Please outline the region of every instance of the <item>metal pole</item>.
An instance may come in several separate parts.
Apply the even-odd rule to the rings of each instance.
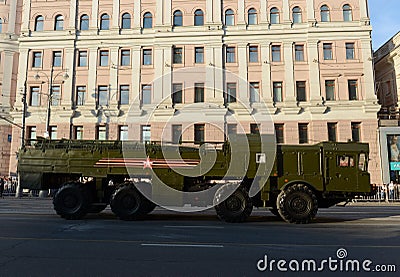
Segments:
[[[52,91],[53,77],[53,65],[51,68],[49,83],[48,96],[47,110],[46,125],[45,136],[46,138],[50,138],[49,132],[50,128],[50,124],[51,108],[52,95],[53,89]]]
[[[23,94],[22,98],[23,108],[22,112],[23,112],[22,117],[22,121],[21,140],[21,149],[25,148],[25,142],[26,116],[27,105],[26,100],[26,94],[27,84],[26,80],[25,80],[23,88]],[[16,198],[19,198],[23,196],[23,193],[21,187],[21,181],[18,169],[17,168],[18,176],[18,182],[15,195]]]

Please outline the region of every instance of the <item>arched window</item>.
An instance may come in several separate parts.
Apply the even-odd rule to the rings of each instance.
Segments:
[[[85,14],[80,17],[80,30],[89,30],[89,16]]]
[[[2,17],[1,19],[0,17],[0,33],[2,33],[3,21]]]
[[[36,17],[35,20],[35,26],[34,30],[37,31],[43,31],[44,21],[44,17],[40,15]]]
[[[100,20],[100,30],[109,30],[109,28],[110,18],[108,14],[102,14]]]
[[[55,18],[54,30],[63,30],[64,28],[63,29],[64,25],[63,27],[64,23],[63,16],[61,15],[57,15]]]
[[[131,27],[131,15],[128,13],[124,13],[122,16],[121,28],[124,29],[130,29]]]
[[[326,5],[322,5],[324,6],[321,6],[320,10],[321,18],[321,22],[329,22],[330,20],[330,10],[328,6]]]
[[[200,9],[199,9],[195,11],[194,16],[194,25],[196,26],[200,26],[204,25],[204,14],[202,10]]]
[[[248,25],[256,25],[258,23],[257,16],[257,10],[253,8],[250,8],[248,11]]]
[[[181,11],[180,10],[176,10],[173,14],[173,26],[183,26],[183,15]]]
[[[302,21],[302,11],[300,7],[297,6],[293,8],[292,13],[293,23],[301,23]]]
[[[234,14],[233,10],[229,9],[225,11],[225,25],[228,26],[233,26],[235,23]]]
[[[270,14],[270,24],[279,24],[280,22],[280,16],[279,9],[275,7],[273,7],[272,9],[271,7]]]
[[[352,15],[352,9],[350,5],[346,4],[343,7],[343,20],[346,21],[351,21],[353,20]]]
[[[152,14],[150,12],[146,12],[143,16],[143,28],[152,28],[153,26],[153,21],[152,23],[153,19]]]

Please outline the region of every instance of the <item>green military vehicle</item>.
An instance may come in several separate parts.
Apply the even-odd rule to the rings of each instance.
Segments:
[[[155,142],[66,140],[56,140],[40,139],[32,141],[19,151],[18,166],[21,188],[37,190],[56,190],[53,200],[55,212],[65,219],[82,219],[86,214],[101,212],[109,205],[117,217],[123,220],[133,220],[142,218],[158,205],[165,207],[209,207],[214,206],[219,218],[228,222],[243,222],[251,215],[253,207],[269,207],[274,214],[291,223],[307,223],[316,217],[318,208],[326,208],[336,204],[371,192],[370,176],[367,170],[369,149],[368,144],[351,142],[346,143],[332,142],[323,142],[313,145],[274,145],[274,149],[263,149],[260,135],[236,135],[226,142],[187,146],[179,145],[165,145]],[[245,140],[246,147],[240,147]]]

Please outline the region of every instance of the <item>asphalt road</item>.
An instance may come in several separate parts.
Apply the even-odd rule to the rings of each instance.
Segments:
[[[367,271],[387,271],[382,276],[397,276],[400,269],[400,206],[380,207],[364,206],[360,207],[348,206],[320,210],[316,221],[307,225],[294,225],[285,223],[279,220],[268,211],[255,210],[248,223],[230,224],[218,221],[213,211],[191,214],[182,214],[156,209],[145,221],[127,222],[117,220],[108,208],[98,215],[90,215],[85,220],[69,221],[59,218],[52,209],[51,199],[26,198],[20,199],[8,198],[0,200],[0,276],[259,276],[283,275],[286,268],[288,273],[305,275],[315,271],[323,271],[323,275],[343,275],[343,273],[362,275],[376,275]]]

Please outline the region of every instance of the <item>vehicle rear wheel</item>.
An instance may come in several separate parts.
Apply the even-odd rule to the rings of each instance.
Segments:
[[[90,197],[82,187],[79,183],[71,182],[62,186],[54,196],[53,201],[54,208],[57,214],[66,219],[80,219],[84,217],[88,213],[91,204]]]
[[[124,185],[116,190],[111,199],[110,204],[112,210],[115,215],[122,220],[134,220],[138,219],[145,214],[143,211],[143,204],[144,200],[142,195],[138,191],[136,188],[131,185]]]
[[[219,218],[227,222],[235,223],[240,222],[244,222],[250,215],[252,211],[253,207],[252,201],[247,192],[243,187],[239,187],[225,200],[219,204],[215,206],[215,209]],[[232,191],[232,185],[226,185],[217,190],[215,197],[217,199],[223,199],[223,196]]]
[[[316,197],[314,193],[307,185],[301,184],[296,184],[288,187],[279,194],[277,200],[277,208],[279,213],[283,220],[290,223],[303,224],[309,223],[316,216],[318,209],[318,202]]]

